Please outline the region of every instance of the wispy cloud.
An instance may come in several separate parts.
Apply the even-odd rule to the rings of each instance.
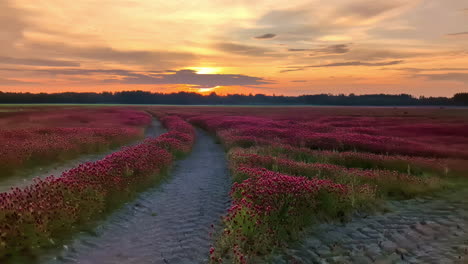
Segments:
[[[351,66],[369,66],[367,67],[383,66],[394,65],[399,64],[403,62],[403,60],[396,60],[398,61],[378,62],[365,62],[357,61],[345,62],[333,63],[320,65],[306,66],[309,67],[315,68],[324,67],[332,67]]]
[[[468,36],[468,32],[460,32],[456,33],[452,33],[446,35],[448,36]]]
[[[401,49],[391,47],[387,48],[381,48],[376,45],[366,45],[368,46],[361,47],[355,46],[350,52],[346,53],[344,58],[348,60],[365,61],[395,60],[407,58],[426,57],[433,57],[437,55],[441,55],[442,52],[427,51],[421,50],[408,50],[400,48]]]
[[[301,71],[307,70],[306,69],[307,67],[304,67],[300,68],[290,68],[283,70],[280,71],[280,73],[292,72]]]
[[[383,66],[387,66],[400,64],[404,62],[403,60],[395,60],[397,61],[377,62],[365,62],[357,61],[341,62],[325,64],[318,65],[300,66],[296,67],[292,66],[286,68],[288,69],[280,71],[282,73],[296,71],[300,71],[305,70],[309,68],[319,68],[336,67],[357,66],[374,67]]]
[[[162,50],[123,50],[101,45],[89,46],[75,46],[64,43],[48,42],[33,42],[27,44],[26,48],[36,51],[38,53],[50,56],[61,57],[66,57],[78,59],[84,59],[99,62],[112,62],[121,64],[125,64],[147,66],[160,69],[177,67],[190,62],[196,60],[197,56],[189,52]]]
[[[306,52],[304,51],[311,52],[309,56],[326,55],[343,54],[349,52],[350,48],[349,44],[336,44],[334,45],[330,45],[319,48],[303,49],[297,49],[291,48],[293,49],[288,49],[288,51],[293,52]]]
[[[23,32],[27,26],[26,22],[22,18],[22,11],[14,7],[9,0],[2,0],[0,3],[0,11],[1,9],[0,18],[0,25],[2,25],[0,32],[0,52],[11,52],[15,43],[23,38]]]
[[[290,48],[292,49],[288,49],[288,51],[293,52],[298,52],[309,51],[313,49],[309,49],[295,48]]]
[[[361,0],[359,1],[349,1],[348,4],[338,8],[335,13],[335,17],[342,20],[342,21],[358,23],[359,24],[363,23],[378,16],[382,15],[388,12],[396,9],[405,5],[405,1],[396,1],[398,0],[390,1]]]
[[[464,83],[468,83],[468,73],[467,73],[448,72],[450,73],[436,74],[417,74],[413,76],[417,77],[421,77],[426,78],[433,81],[452,81]]]
[[[447,72],[453,71],[451,72],[462,71],[468,71],[468,68],[397,68],[395,69],[389,69],[392,70],[399,70],[411,72],[438,72],[442,71]],[[385,69],[387,69],[386,67]]]
[[[301,5],[293,8],[274,9],[265,13],[256,21],[255,25],[238,29],[237,34],[241,36],[258,32],[267,31],[274,32],[278,35],[277,40],[292,42],[319,40],[324,37],[338,35],[343,36],[357,27],[373,25],[382,20],[391,16],[388,14],[398,14],[397,10],[402,9],[415,1],[411,0],[405,1],[401,0],[387,1],[363,0],[347,0],[338,4],[330,5],[325,4],[313,7]]]
[[[276,37],[276,34],[268,33],[266,34],[265,34],[253,37],[256,39],[270,39]]]
[[[268,57],[269,56],[277,56],[280,54],[276,53],[275,53],[273,49],[257,46],[240,44],[236,43],[226,42],[221,42],[223,43],[218,43],[214,45],[215,48],[221,51],[228,53],[240,55],[245,56],[261,57],[264,56]]]
[[[33,82],[23,81],[19,80],[11,79],[0,78],[0,85],[5,86],[25,85],[34,85],[39,83]]]
[[[0,56],[0,64],[8,64],[21,65],[40,66],[44,66],[65,67],[76,67],[81,66],[79,62],[68,61],[58,60],[36,59],[37,58],[17,58],[2,56]]]

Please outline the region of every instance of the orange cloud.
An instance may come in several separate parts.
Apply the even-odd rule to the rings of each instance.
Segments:
[[[0,4],[0,72],[0,91],[45,92],[72,91],[103,91],[140,90],[167,92],[186,91],[228,93],[257,93],[294,95],[309,93],[408,93],[416,95],[437,95],[450,96],[455,92],[468,90],[464,68],[468,68],[468,53],[466,49],[466,25],[468,21],[466,14],[466,0],[441,1],[437,0],[382,1],[364,0],[336,0],[324,1],[294,0],[285,2],[280,0],[260,1],[254,6],[244,1],[198,1],[188,4],[178,1],[169,1],[162,5],[157,1],[139,1],[130,3],[126,0],[99,1],[90,6],[88,1],[76,1],[72,9],[66,1],[43,0],[41,5],[32,4],[29,0],[2,0]]]

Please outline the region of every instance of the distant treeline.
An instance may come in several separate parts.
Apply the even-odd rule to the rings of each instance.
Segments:
[[[143,91],[123,91],[125,92],[81,93],[56,93],[52,94],[42,93],[37,94],[31,93],[8,93],[0,92],[0,103],[7,104],[38,104],[42,103],[53,104],[53,103],[62,104],[70,103],[75,104],[164,104],[187,105],[350,105],[389,106],[433,105],[442,106],[453,106],[468,105],[468,93],[460,93],[451,98],[441,97],[421,97],[417,98],[407,94],[395,95],[380,94],[368,95],[335,95],[325,94],[293,96],[282,96],[258,94],[254,95],[251,94],[247,95],[233,94],[220,96],[215,93],[207,95],[203,95],[196,93],[181,92],[168,94],[147,92]]]

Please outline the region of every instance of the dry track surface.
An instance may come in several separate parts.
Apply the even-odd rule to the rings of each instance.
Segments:
[[[342,224],[322,224],[309,230],[302,241],[289,248],[279,256],[274,257],[270,262],[275,263],[390,263],[468,263],[468,198],[468,189],[455,192],[423,197],[404,201],[388,201],[389,213],[369,216],[361,215],[355,217],[352,221]]]
[[[128,204],[112,215],[98,227],[93,235],[84,234],[69,245],[55,258],[41,261],[45,263],[70,263],[91,264],[98,263],[103,264],[118,263],[122,264],[171,263],[179,264],[188,263],[206,263],[212,238],[210,237],[211,225],[220,223],[220,216],[224,214],[230,203],[228,194],[231,183],[229,176],[224,152],[221,146],[216,144],[210,136],[199,130],[197,134],[196,143],[192,151],[185,159],[177,161],[166,182],[141,194],[136,200]]]

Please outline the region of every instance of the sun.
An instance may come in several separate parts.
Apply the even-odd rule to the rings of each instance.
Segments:
[[[218,86],[214,86],[216,87],[202,88],[198,88],[198,92],[201,93],[213,92],[214,91],[218,88],[220,87]]]
[[[197,74],[215,74],[221,71],[221,68],[217,67],[191,67],[187,68],[196,71]]]
[[[212,92],[221,87],[219,86],[215,86],[213,87],[191,87],[187,89],[190,91],[191,91],[204,94],[210,92]]]

